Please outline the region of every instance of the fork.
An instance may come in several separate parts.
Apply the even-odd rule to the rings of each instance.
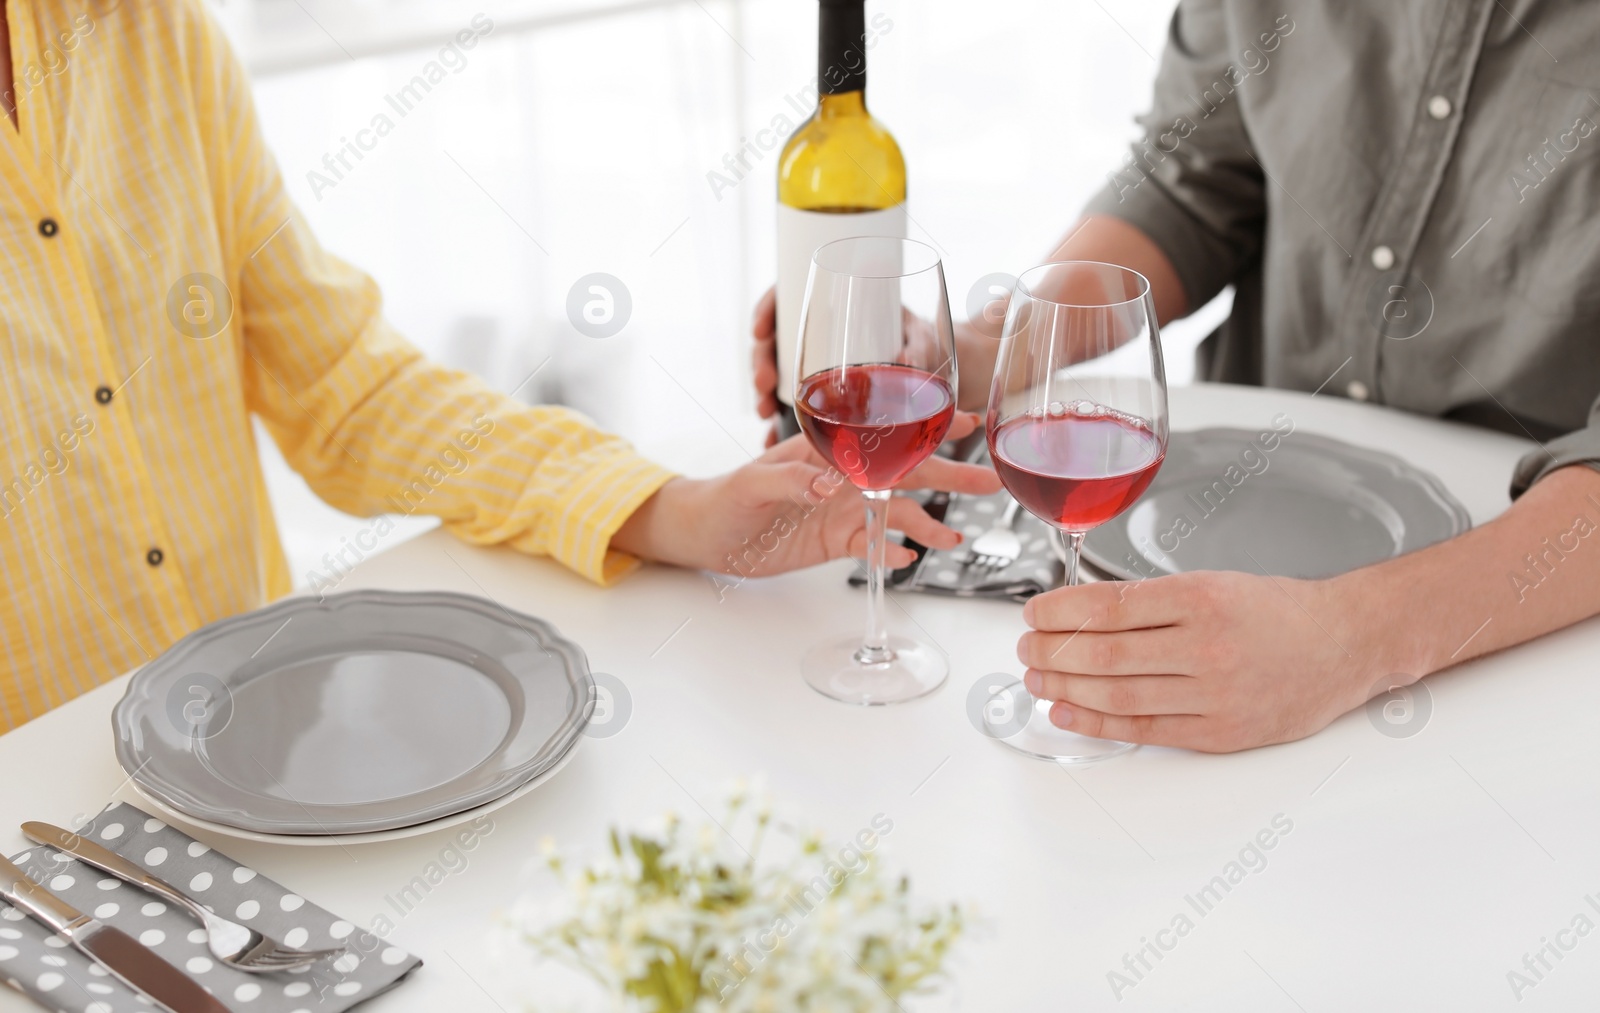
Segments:
[[[963,565],[976,567],[983,570],[996,571],[1004,569],[1020,557],[1022,550],[1020,539],[1013,530],[1020,508],[1020,503],[1011,497],[1009,504],[994,525],[980,535],[970,548]]]
[[[23,834],[35,843],[56,848],[68,855],[182,907],[205,926],[209,949],[218,961],[237,970],[252,973],[267,973],[302,969],[319,960],[340,953],[341,949],[306,951],[288,947],[254,930],[217,915],[160,879],[119,855],[77,834],[46,823],[30,822],[22,825]]]

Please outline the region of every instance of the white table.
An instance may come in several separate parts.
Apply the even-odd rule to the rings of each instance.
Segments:
[[[989,933],[966,946],[953,992],[916,1008],[1028,1011],[1127,1008],[1238,1011],[1475,1010],[1517,1007],[1506,974],[1582,912],[1600,922],[1584,895],[1600,895],[1600,680],[1595,673],[1600,627],[1591,622],[1429,680],[1433,717],[1414,737],[1388,738],[1360,711],[1301,742],[1224,757],[1152,748],[1077,771],[1019,757],[980,737],[966,718],[966,690],[985,673],[1012,670],[1021,620],[1017,606],[900,595],[891,620],[932,631],[953,662],[950,683],[929,699],[888,709],[849,709],[805,687],[793,659],[821,634],[856,627],[863,600],[843,587],[847,563],[744,585],[720,601],[705,575],[654,568],[603,591],[545,561],[465,547],[437,531],[363,563],[345,587],[444,588],[493,596],[508,606],[544,616],[587,649],[594,669],[619,676],[632,693],[632,719],[618,735],[589,741],[553,783],[493,816],[495,828],[463,872],[444,881],[389,937],[429,960],[411,983],[363,1007],[374,1012],[451,1009],[454,1013],[519,1009],[511,981],[476,945],[510,897],[510,876],[536,883],[535,841],[548,833],[567,846],[599,847],[608,824],[674,810],[695,819],[728,779],[762,772],[786,809],[843,841],[881,811],[894,821],[886,852],[925,898],[968,897],[989,916]],[[1173,391],[1174,427],[1263,426],[1283,410],[1303,429],[1393,451],[1433,470],[1481,522],[1504,510],[1511,464],[1528,446],[1519,440],[1329,398],[1233,388],[1201,387]],[[0,847],[21,850],[16,824],[31,817],[65,824],[116,797],[137,802],[112,756],[108,714],[124,688],[120,679],[0,739]],[[447,842],[447,834],[341,850],[280,847],[198,836],[365,927]],[[1600,938],[1586,938],[1522,997],[1528,1009],[1572,1009],[1600,994]],[[1267,858],[1203,917],[1186,902],[1280,814],[1293,824]],[[1181,911],[1195,927],[1117,1003],[1107,975]],[[9,992],[0,996],[2,1013],[33,1008]]]

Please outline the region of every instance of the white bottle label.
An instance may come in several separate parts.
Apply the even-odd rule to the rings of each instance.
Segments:
[[[792,405],[800,318],[813,254],[818,247],[837,240],[861,236],[905,237],[907,216],[904,204],[881,210],[855,213],[833,213],[802,210],[779,204],[777,223],[778,259],[777,298],[777,328],[778,400]]]

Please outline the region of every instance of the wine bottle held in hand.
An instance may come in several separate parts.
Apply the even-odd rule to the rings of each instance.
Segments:
[[[930,693],[945,681],[948,663],[935,647],[887,632],[884,611],[887,520],[891,488],[935,452],[953,421],[958,392],[953,330],[942,266],[936,251],[924,244],[898,238],[858,237],[829,243],[815,252],[802,308],[795,385],[790,389],[800,425],[814,449],[836,469],[835,484],[847,481],[862,491],[867,513],[868,620],[866,634],[819,645],[803,656],[802,672],[809,685],[833,699],[864,705],[898,703]]]
[[[986,422],[991,459],[1003,484],[1020,504],[1059,533],[1068,557],[1067,585],[1076,585],[1082,541],[1088,531],[1123,512],[1146,490],[1164,460],[1168,439],[1167,390],[1156,315],[1147,279],[1136,272],[1114,265],[1065,261],[1033,268],[1018,279],[1003,326]],[[1132,744],[1091,738],[1059,728],[1049,721],[1050,700],[1035,701],[1020,682],[997,691],[985,712],[1011,733],[993,737],[1017,751],[1065,763],[1089,762],[1129,751]]]
[[[778,164],[778,269],[776,305],[779,423],[783,437],[797,432],[793,411],[794,369],[800,314],[812,256],[819,247],[839,239],[860,236],[905,237],[906,166],[899,146],[886,128],[867,112],[865,100],[867,53],[893,23],[883,12],[867,19],[863,0],[819,0],[818,107],[811,117],[790,135]]]

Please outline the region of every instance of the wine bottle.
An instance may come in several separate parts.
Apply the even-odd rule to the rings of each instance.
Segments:
[[[864,0],[819,0],[818,105],[813,115],[792,134],[783,148],[778,168],[777,395],[782,405],[779,422],[785,437],[799,431],[791,405],[797,378],[794,374],[800,315],[812,256],[818,247],[839,239],[865,235],[903,237],[906,231],[906,167],[900,148],[888,130],[867,111],[865,99],[867,52],[877,38],[894,26],[885,14],[875,16],[868,36]]]

